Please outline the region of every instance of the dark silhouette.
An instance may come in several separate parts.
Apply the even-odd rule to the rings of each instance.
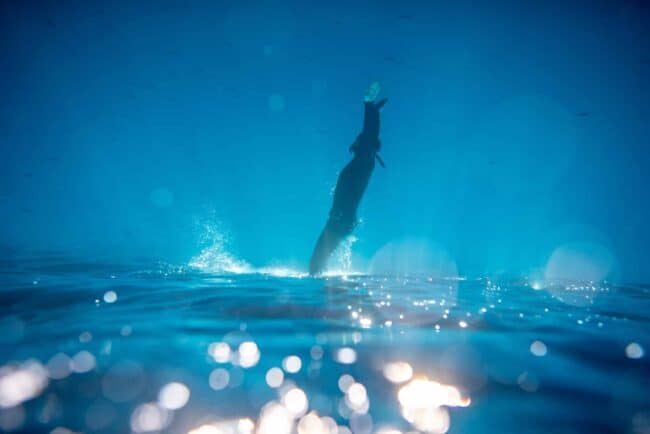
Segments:
[[[345,237],[351,234],[357,223],[356,212],[375,166],[375,158],[383,168],[384,164],[378,153],[382,144],[379,140],[380,118],[380,110],[388,100],[386,99],[375,102],[379,87],[375,82],[366,94],[363,129],[349,149],[354,155],[353,159],[346,165],[339,175],[335,189],[333,203],[327,222],[318,239],[311,258],[309,269],[311,275],[320,274],[325,268],[331,254]]]

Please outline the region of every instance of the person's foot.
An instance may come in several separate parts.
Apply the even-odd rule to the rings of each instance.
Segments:
[[[379,83],[374,81],[366,91],[364,95],[364,101],[367,102],[374,102],[376,99],[381,89]]]

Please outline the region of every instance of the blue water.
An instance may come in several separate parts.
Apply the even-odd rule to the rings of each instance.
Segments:
[[[643,0],[514,1],[258,0],[119,2],[26,0],[0,2],[0,432],[258,434],[333,434],[581,432],[650,433],[649,307],[650,170],[650,2]],[[375,169],[358,211],[359,225],[333,256],[324,279],[305,276],[314,244],[326,221],[337,176],[350,159],[348,149],[361,129],[364,91],[376,80],[382,87],[381,154],[387,168]]]
[[[0,303],[0,405],[0,423],[6,432],[145,432],[183,433],[190,432],[243,433],[254,425],[259,432],[341,433],[414,432],[616,432],[647,433],[649,418],[650,364],[644,350],[650,348],[648,331],[650,300],[648,287],[582,282],[535,282],[508,279],[340,274],[321,279],[309,278],[292,269],[216,273],[185,265],[177,266],[143,260],[121,263],[60,256],[14,258],[2,261]],[[284,373],[280,389],[267,384],[267,372]],[[16,375],[27,372],[26,380],[18,381]],[[408,416],[409,407],[419,416]]]
[[[203,222],[221,221],[239,254],[258,267],[279,263],[305,270],[313,247],[326,219],[337,174],[350,159],[348,148],[361,129],[364,91],[375,80],[389,101],[382,111],[382,156],[388,168],[375,170],[360,208],[354,257],[361,270],[385,244],[415,237],[433,244],[450,256],[464,275],[525,274],[544,266],[555,250],[569,243],[589,243],[609,252],[608,272],[625,280],[650,282],[647,249],[650,239],[650,171],[650,103],[650,4],[645,1],[482,1],[430,2],[262,0],[189,3],[165,0],[157,7],[137,2],[105,5],[100,2],[43,0],[0,3],[0,151],[0,247],[30,254],[51,250],[82,256],[143,256],[183,264],[198,253]]]

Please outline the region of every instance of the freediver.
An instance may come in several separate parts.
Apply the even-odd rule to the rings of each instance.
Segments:
[[[339,175],[335,189],[333,203],[327,222],[318,239],[310,261],[309,271],[310,275],[318,275],[325,269],[330,255],[344,238],[351,234],[357,223],[356,212],[375,166],[375,158],[383,168],[385,164],[378,154],[381,146],[379,138],[380,120],[379,111],[388,102],[386,98],[376,101],[380,88],[379,83],[373,83],[366,92],[364,98],[364,118],[363,129],[348,150],[354,154],[353,158],[344,168]]]

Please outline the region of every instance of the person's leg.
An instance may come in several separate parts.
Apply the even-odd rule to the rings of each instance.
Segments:
[[[387,101],[385,98],[379,101],[376,101],[381,88],[378,82],[373,82],[364,94],[364,121],[362,135],[371,138],[376,138],[379,134],[379,111]]]
[[[377,102],[366,102],[364,105],[364,118],[363,129],[361,135],[370,139],[378,139],[380,130],[380,116],[379,111],[387,103],[387,97]]]
[[[315,247],[310,261],[309,272],[310,275],[317,275],[322,273],[326,269],[328,261],[331,255],[345,237],[346,235],[341,233],[331,224],[331,220],[328,220],[328,222],[322,231],[319,237]]]

